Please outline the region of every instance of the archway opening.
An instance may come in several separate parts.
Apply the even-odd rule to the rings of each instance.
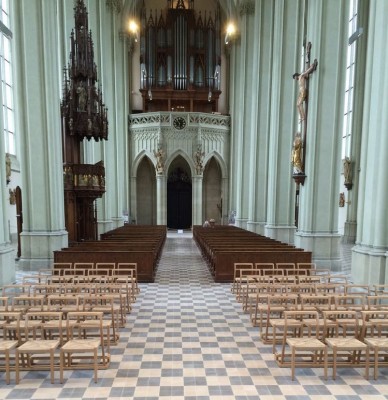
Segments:
[[[207,163],[204,170],[203,177],[203,219],[208,219],[206,220],[214,219],[217,225],[222,223],[222,174],[220,166],[216,159],[213,156]]]
[[[191,227],[192,223],[192,190],[191,173],[189,165],[183,157],[177,156],[170,165],[169,170],[167,184],[167,224],[168,228],[177,229],[187,229]]]
[[[142,225],[156,225],[156,187],[155,168],[148,157],[144,157],[141,161],[137,170],[137,177],[136,181],[137,191],[137,214],[136,223]]]

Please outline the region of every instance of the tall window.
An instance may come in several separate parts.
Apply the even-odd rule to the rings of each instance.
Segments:
[[[15,154],[15,125],[13,91],[12,64],[12,54],[11,49],[12,33],[10,25],[9,0],[0,0],[1,9],[0,20],[0,50],[1,86],[3,102],[2,107],[2,115],[4,132],[5,146],[6,153]]]
[[[357,28],[357,4],[358,0],[350,0],[350,8],[348,30],[349,44],[347,52],[347,64],[344,109],[344,122],[342,136],[342,159],[350,156],[351,147],[352,127],[353,102],[354,92],[354,76],[355,68],[356,48]]]

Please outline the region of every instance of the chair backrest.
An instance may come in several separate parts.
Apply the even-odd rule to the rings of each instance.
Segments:
[[[241,270],[246,270],[253,269],[253,263],[234,263],[234,279],[241,276]]]
[[[346,284],[345,287],[345,293],[348,294],[362,294],[367,296],[371,295],[371,290],[369,286],[370,285],[352,284]]]
[[[104,342],[103,321],[103,312],[99,311],[72,311],[67,313],[66,323],[67,331],[68,338],[71,339],[75,336],[73,331],[77,330],[78,332],[77,336],[83,337],[83,331],[89,329],[94,330],[98,330],[97,334],[100,338],[101,346]]]
[[[31,328],[33,328],[32,334],[33,339],[40,339],[36,335],[36,329],[38,328],[41,332],[41,336],[40,340],[44,338],[43,332],[46,328],[50,327],[51,330],[54,326],[53,323],[55,320],[55,328],[58,332],[60,341],[62,343],[63,331],[65,329],[65,325],[63,322],[63,313],[56,311],[41,311],[39,312],[27,312],[25,315],[25,327],[24,325],[25,336],[26,340],[31,334]],[[37,327],[37,321],[39,321],[39,325]]]
[[[107,262],[101,263],[101,262],[95,264],[95,270],[100,271],[98,270],[108,271],[108,275],[112,275],[113,272],[116,268],[116,263],[112,262]]]
[[[286,310],[283,315],[284,317],[284,334],[286,337],[289,333],[288,327],[289,328],[295,329],[295,321],[301,321],[300,328],[298,331],[298,337],[314,337],[318,338],[320,332],[319,325],[319,313],[314,310]]]
[[[318,310],[327,310],[331,309],[332,303],[332,296],[323,295],[315,294],[300,294],[300,298],[301,308],[302,310],[308,308],[314,307]]]
[[[360,334],[360,325],[357,313],[356,311],[343,309],[341,310],[326,310],[322,311],[324,318],[324,334],[327,334],[330,330],[334,330],[335,336],[339,337],[339,336],[343,337],[350,336],[358,338]]]
[[[307,263],[303,262],[305,263],[297,263],[297,269],[304,269],[315,270],[316,268],[316,264],[314,263]]]
[[[78,263],[74,263],[73,267],[74,269],[83,270],[93,269],[95,268],[95,264],[92,262],[76,262]]]
[[[366,296],[361,294],[349,294],[343,293],[345,294],[335,295],[333,296],[334,300],[335,307],[338,309],[340,308],[344,308],[350,310],[357,308],[355,309],[364,309],[366,305]]]
[[[133,275],[137,280],[137,263],[117,263],[116,268],[117,270],[126,269],[133,269],[134,271],[134,275]]]
[[[368,310],[381,309],[388,309],[388,294],[382,295],[384,294],[381,294],[377,295],[373,295],[367,296],[367,306]]]
[[[275,265],[275,269],[281,269],[285,270],[285,275],[288,275],[293,274],[294,270],[295,272],[296,267],[295,263],[276,263]]]
[[[369,311],[371,310],[361,311],[362,317],[362,340],[366,337],[379,337],[388,338],[388,309],[382,310],[377,310]]]

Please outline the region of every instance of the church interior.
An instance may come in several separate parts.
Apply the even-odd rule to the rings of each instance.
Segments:
[[[347,399],[385,399],[388,395],[388,242],[387,219],[388,169],[383,168],[388,150],[386,107],[388,102],[387,56],[388,1],[377,0],[0,0],[0,117],[0,221],[0,399],[119,399]]]

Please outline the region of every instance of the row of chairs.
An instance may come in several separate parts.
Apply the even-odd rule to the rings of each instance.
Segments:
[[[76,369],[93,368],[95,381],[97,381],[97,369],[109,367],[111,344],[117,344],[119,337],[119,328],[124,326],[127,313],[131,311],[131,306],[140,290],[137,285],[136,270],[122,268],[119,274],[93,275],[96,279],[81,280],[77,281],[75,273],[71,279],[45,282],[44,277],[59,277],[43,270],[37,274],[41,279],[24,280],[23,284],[7,285],[2,288],[2,297],[0,297],[0,326],[3,330],[3,340],[0,340],[0,354],[4,354],[4,366],[7,383],[10,379],[10,366],[16,371],[16,383],[19,383],[19,370],[50,369],[52,383],[54,378],[54,370],[59,369],[61,383],[63,379],[63,370],[68,369]],[[14,348],[14,363],[10,354]],[[111,279],[102,279],[103,275]],[[78,271],[75,267],[71,271]]]
[[[127,281],[131,280],[133,284],[134,289],[138,294],[140,291],[137,275],[137,263],[88,263],[53,263],[52,268],[39,270],[37,274],[24,275],[22,278],[22,283],[48,283],[71,282],[104,281],[113,281],[126,277]]]
[[[97,382],[99,368],[105,368],[109,367],[110,357],[109,350],[105,349],[104,331],[109,331],[111,321],[104,320],[102,311],[71,311],[65,314],[61,311],[41,311],[39,312],[29,312],[23,317],[21,312],[0,312],[0,325],[3,329],[5,337],[0,342],[0,354],[4,355],[4,366],[6,373],[6,383],[10,384],[10,371],[14,368],[16,384],[20,382],[20,370],[49,370],[52,384],[54,381],[54,372],[59,369],[60,375],[60,382],[63,383],[64,369],[82,369],[93,368],[95,382]],[[15,351],[14,358],[11,357],[11,351]]]
[[[318,311],[310,310],[285,311],[281,319],[270,320],[270,324],[283,332],[280,352],[275,352],[275,358],[280,366],[291,366],[291,379],[295,379],[295,367],[324,367],[324,376],[326,380],[328,366],[333,366],[332,377],[336,379],[337,367],[342,366],[360,367],[365,366],[365,377],[369,380],[369,369],[371,364],[374,368],[374,379],[378,378],[378,370],[381,365],[387,366],[388,337],[388,310],[361,311],[361,321],[356,311],[348,310],[323,310],[323,320],[320,319]]]

